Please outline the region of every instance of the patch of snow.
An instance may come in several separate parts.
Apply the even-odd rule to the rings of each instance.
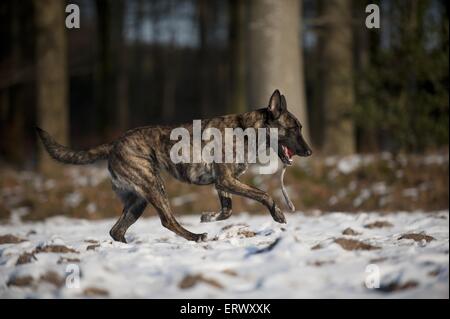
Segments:
[[[338,197],[336,196],[331,196],[328,201],[329,205],[333,206],[337,204],[339,201]]]
[[[379,199],[379,206],[382,207],[383,207],[392,201],[391,197],[389,196],[384,196]]]
[[[337,194],[338,198],[342,198],[341,199],[346,197],[348,193],[349,192],[345,189],[340,189]]]
[[[51,179],[49,179],[45,181],[44,186],[46,190],[50,190],[54,188],[56,185],[56,184],[55,180]]]
[[[333,156],[330,156],[326,157],[324,161],[325,165],[329,167],[334,166],[336,165],[337,161],[337,157]]]
[[[381,155],[381,159],[386,160],[384,161],[388,161],[392,160],[392,156],[393,157],[391,153],[389,152],[382,152]]]
[[[66,170],[68,174],[73,181],[74,186],[96,186],[109,178],[109,173],[107,169],[102,165],[94,166],[84,167],[71,167]]]
[[[404,154],[399,154],[397,158],[398,162],[404,167],[407,166],[408,162],[408,157]]]
[[[449,214],[447,210],[435,213],[415,212],[401,212],[382,216],[376,213],[363,213],[357,214],[333,213],[307,217],[299,212],[286,215],[288,223],[283,225],[273,222],[268,214],[260,215],[238,214],[223,222],[199,223],[200,216],[179,216],[181,223],[191,231],[198,233],[208,232],[208,241],[200,243],[189,242],[162,227],[158,217],[142,219],[132,226],[126,236],[128,244],[113,242],[107,233],[116,220],[111,219],[92,221],[55,217],[39,222],[0,225],[0,235],[12,234],[29,240],[21,243],[0,245],[0,298],[73,298],[86,297],[84,290],[92,287],[104,290],[110,298],[449,298]],[[36,253],[37,260],[16,266],[17,256],[43,245],[62,245],[75,249],[79,253]],[[387,286],[393,282],[401,285],[411,282],[416,283],[407,289],[390,292],[365,286],[373,268],[378,269],[380,286]],[[333,240],[343,237],[354,239],[380,248],[372,250],[345,250]],[[185,276],[198,274],[215,282],[220,286],[199,282],[188,288],[179,285]],[[435,239],[428,242],[416,242],[410,239],[398,239],[404,233],[425,233]],[[32,276],[35,285],[22,287],[7,284],[13,277]],[[38,280],[51,270],[64,280],[60,287]],[[394,226],[368,229],[363,226],[381,220],[388,222]],[[362,234],[354,236],[341,235],[346,227]],[[79,285],[67,284],[74,276],[79,279]],[[94,241],[99,243],[88,249]]]
[[[22,217],[28,214],[29,214],[30,210],[28,207],[21,207],[13,209],[12,210],[10,216],[10,223],[14,225],[20,224],[22,221]]]
[[[194,193],[190,193],[192,194],[188,194],[175,197],[171,199],[171,204],[174,206],[180,206],[194,201],[197,199],[197,195]]]
[[[348,190],[352,192],[356,190],[357,186],[357,182],[353,180],[352,180],[349,185],[348,188]]]
[[[442,154],[438,154],[426,155],[423,159],[424,164],[427,165],[439,165],[448,164],[449,160],[449,155],[448,153],[444,155]]]
[[[417,199],[419,192],[417,188],[407,188],[402,191],[403,196],[412,198],[413,199]]]
[[[370,189],[362,189],[360,193],[353,201],[353,205],[354,207],[358,207],[362,205],[365,201],[371,197],[372,193]]]
[[[389,192],[389,188],[387,187],[385,182],[378,182],[374,184],[373,183],[371,190],[372,188],[372,192],[377,195],[385,195]]]
[[[345,156],[338,161],[337,166],[338,170],[343,174],[349,174],[353,172],[362,166],[372,163],[374,161],[374,157],[371,155],[365,155],[363,156],[359,154],[355,154],[353,155]]]
[[[68,206],[73,208],[79,206],[79,205],[83,199],[83,197],[81,193],[77,192],[72,192],[74,193],[70,193],[64,197],[64,204]]]
[[[281,189],[279,188],[277,188],[273,193],[275,198],[277,199],[284,204],[285,204],[285,200]],[[286,191],[291,199],[295,199],[298,197],[297,194],[293,188],[294,187],[289,186],[285,186]]]
[[[92,203],[89,203],[86,207],[87,212],[90,214],[94,214],[97,210],[97,206],[96,204],[91,202]]]

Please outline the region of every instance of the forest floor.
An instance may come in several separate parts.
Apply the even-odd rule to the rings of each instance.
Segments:
[[[384,153],[373,155],[362,155],[358,154],[344,157],[316,157],[295,159],[295,165],[287,169],[285,176],[285,184],[296,209],[308,214],[315,214],[319,212],[350,212],[373,211],[384,213],[419,210],[424,211],[448,210],[449,160],[448,150],[422,155],[412,155]],[[69,217],[91,219],[113,218],[120,215],[122,208],[120,201],[112,191],[106,164],[79,166],[61,165],[60,173],[52,177],[44,176],[33,171],[11,169],[0,163],[0,222],[9,220],[12,215],[20,215],[25,220],[40,220],[47,217],[63,215]],[[185,184],[163,175],[173,210],[179,214],[186,214],[217,210],[219,206],[218,198],[213,186],[200,186]],[[265,190],[277,200],[281,209],[285,208],[280,187],[279,173],[272,175],[258,175],[254,166],[242,177],[243,181]],[[233,212],[264,213],[264,207],[252,200],[233,196]],[[154,213],[149,207],[146,211]]]
[[[185,227],[196,232],[208,232],[208,241],[201,243],[188,242],[163,228],[156,217],[141,220],[131,227],[127,236],[127,244],[112,241],[107,233],[116,220],[110,219],[93,221],[63,217],[54,217],[38,222],[21,222],[17,220],[0,226],[0,298],[233,298],[449,298],[449,215],[448,210],[437,212],[402,212],[386,215],[371,213],[350,214],[334,213],[317,216],[306,216],[298,212],[289,214],[287,225],[275,224],[270,216],[243,214],[215,223],[200,223],[198,215],[181,216],[180,220]]]
[[[233,196],[233,215],[229,220],[206,224],[200,223],[199,212],[218,210],[218,200],[213,187],[192,186],[166,178],[166,187],[174,210],[182,224],[191,231],[208,233],[208,241],[203,243],[188,242],[162,227],[152,208],[148,208],[143,217],[127,233],[128,244],[113,242],[107,233],[122,211],[121,204],[112,191],[105,164],[78,167],[62,166],[59,174],[49,177],[31,171],[14,169],[0,165],[0,298],[142,297],[149,298],[336,298],[449,298],[449,193],[448,150],[422,155],[383,154],[299,159],[287,170],[285,184],[297,209],[296,213],[286,213],[288,225],[277,225],[259,203]],[[284,210],[278,175],[258,175],[251,169],[242,179],[269,192]]]

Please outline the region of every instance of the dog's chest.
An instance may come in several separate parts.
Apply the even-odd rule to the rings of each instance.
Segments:
[[[203,185],[211,184],[215,182],[220,176],[217,175],[221,173],[216,172],[215,165],[211,164],[197,164],[199,165],[194,165],[189,168],[188,176],[191,183]],[[231,165],[232,175],[236,178],[245,173],[248,167],[248,163],[236,163]],[[225,164],[217,164],[220,165],[227,165]]]
[[[196,164],[191,164],[177,165],[176,169],[171,172],[174,177],[182,181],[194,184],[201,185],[206,185],[215,183],[218,177],[214,167],[214,164],[210,163],[198,163]],[[239,163],[237,164],[232,164],[232,171],[234,176],[238,177],[244,173],[248,169],[248,164],[244,163]]]
[[[214,183],[216,176],[212,164],[202,163],[198,163],[200,164],[195,164],[191,165],[187,168],[186,175],[186,177],[190,183],[202,185],[206,185]]]

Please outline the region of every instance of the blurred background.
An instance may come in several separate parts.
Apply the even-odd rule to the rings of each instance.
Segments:
[[[448,209],[449,23],[448,1],[442,0],[196,0],[2,0],[0,8],[0,219],[8,219],[15,215],[34,220],[63,213],[73,217],[96,218],[117,215],[122,209],[111,191],[104,164],[85,167],[63,166],[52,161],[39,145],[32,126],[37,125],[47,130],[60,142],[77,149],[86,148],[115,139],[128,129],[148,124],[173,124],[230,113],[238,113],[266,106],[271,93],[278,87],[286,96],[289,109],[301,120],[314,151],[313,158],[296,160],[296,166],[288,170],[286,183],[298,209],[311,213],[371,210],[383,211]],[[169,180],[167,187],[175,212],[182,213],[206,211],[219,208],[212,187],[194,187]],[[277,176],[259,176],[250,172],[244,179],[272,193],[279,200],[281,195]],[[379,29],[366,29],[366,6],[371,3],[379,5],[381,21]],[[80,28],[66,29],[67,4],[77,4],[80,10]],[[234,211],[265,212],[261,205],[242,199],[236,199]]]

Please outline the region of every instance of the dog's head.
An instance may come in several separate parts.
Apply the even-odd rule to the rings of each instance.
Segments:
[[[292,114],[288,111],[285,97],[277,90],[275,90],[270,99],[267,109],[267,118],[266,125],[270,128],[278,128],[278,155],[282,162],[287,165],[292,165],[292,156],[296,155],[304,157],[310,156],[313,152],[302,136],[302,126],[299,120]]]

